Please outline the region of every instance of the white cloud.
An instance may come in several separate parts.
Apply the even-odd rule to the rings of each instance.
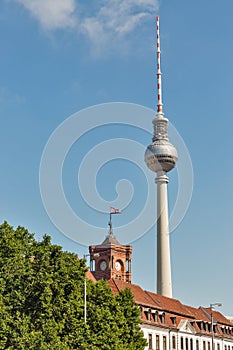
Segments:
[[[92,34],[93,24],[100,29],[107,34],[113,33],[119,35],[123,35],[134,30],[136,26],[140,24],[146,17],[154,15],[156,10],[158,9],[158,1],[154,0],[104,0],[98,10],[97,13],[92,16],[85,19],[82,24],[83,28],[87,31],[88,34]]]
[[[44,29],[54,30],[54,29],[74,27],[76,23],[76,19],[74,14],[76,6],[75,0],[15,0],[24,6],[40,23]]]
[[[89,39],[93,52],[98,55],[107,47],[115,48],[114,46],[124,45],[126,37],[141,25],[145,21],[154,16],[159,6],[159,0],[15,0],[26,8],[40,23],[44,29],[49,30],[72,28]],[[77,10],[78,6],[79,14]]]
[[[121,40],[140,26],[142,22],[155,15],[156,12],[159,6],[158,0],[103,0],[101,4],[94,15],[81,19],[80,26],[82,32],[86,34],[92,43],[95,51],[102,51],[103,47],[110,41],[112,45],[120,39]]]

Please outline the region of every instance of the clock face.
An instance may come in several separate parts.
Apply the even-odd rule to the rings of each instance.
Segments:
[[[121,264],[118,260],[115,264],[115,268],[118,272],[119,271],[121,270]]]
[[[101,261],[100,265],[100,269],[103,271],[106,270],[107,264],[105,260]]]

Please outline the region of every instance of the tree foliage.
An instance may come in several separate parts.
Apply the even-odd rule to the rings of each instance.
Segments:
[[[87,280],[87,323],[84,323],[84,280],[87,269],[84,259],[79,259],[75,253],[64,252],[60,246],[52,244],[49,236],[45,235],[41,242],[37,242],[32,234],[22,227],[15,229],[5,222],[0,226],[0,349],[19,350],[49,350],[53,349],[60,350],[85,349],[100,350],[143,350],[146,344],[139,326],[140,321],[138,307],[134,302],[133,297],[129,288],[121,292],[115,297],[105,281],[100,281],[95,284]]]

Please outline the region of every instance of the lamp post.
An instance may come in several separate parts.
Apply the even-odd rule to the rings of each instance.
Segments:
[[[87,284],[86,275],[85,273],[84,282],[84,322],[87,323]],[[87,259],[85,258],[91,255],[89,254],[84,254],[83,258],[84,258],[85,261]],[[93,255],[95,257],[99,257],[100,255],[101,254],[97,253]]]
[[[215,350],[214,341],[214,336],[213,321],[213,313],[212,311],[215,306],[221,307],[223,305],[220,303],[212,303],[214,304],[210,304],[210,309],[211,325],[211,329],[212,345],[212,350]]]

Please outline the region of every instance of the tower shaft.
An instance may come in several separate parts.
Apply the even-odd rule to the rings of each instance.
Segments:
[[[156,181],[157,187],[157,293],[168,297],[172,297],[172,284],[171,275],[170,252],[169,229],[168,214],[168,199],[167,188],[168,178],[165,172],[157,173]]]

